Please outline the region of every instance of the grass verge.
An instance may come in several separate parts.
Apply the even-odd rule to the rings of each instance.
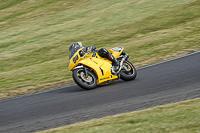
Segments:
[[[52,0],[28,1],[22,0],[15,2],[10,0],[6,1],[1,0],[0,11],[0,99],[8,98],[40,91],[48,89],[50,84],[52,86],[57,85],[61,85],[66,82],[71,81],[71,72],[67,70],[69,62],[68,59],[68,48],[71,43],[79,41],[83,42],[84,47],[93,45],[99,48],[104,47],[108,49],[112,47],[121,46],[125,48],[125,52],[130,54],[129,60],[137,67],[176,57],[200,49],[200,0],[156,0],[152,1],[146,0],[114,0],[97,2],[96,0],[67,0]]]
[[[64,127],[57,128],[41,132],[39,133],[114,133],[151,133],[170,133],[168,132],[175,133],[198,133],[200,130],[200,120],[199,122],[200,116],[200,98],[197,99],[184,101],[176,103],[159,106],[153,108],[147,109],[141,111],[137,111],[130,113],[121,114],[113,116],[111,116],[99,119],[96,119],[85,122],[78,123]]]

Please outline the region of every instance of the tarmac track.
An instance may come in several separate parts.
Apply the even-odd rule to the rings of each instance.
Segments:
[[[108,85],[102,86],[90,91],[85,91],[76,85],[57,89],[52,91],[11,99],[0,101],[0,133],[25,133],[39,131],[61,126],[67,125],[78,122],[112,115],[144,109],[159,105],[181,101],[189,99],[200,98],[200,51],[178,58],[144,67],[138,69],[138,75],[135,80],[127,82],[120,80]]]

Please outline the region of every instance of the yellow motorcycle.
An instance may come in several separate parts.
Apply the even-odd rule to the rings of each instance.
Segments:
[[[129,55],[124,52],[124,48],[120,47],[116,47],[108,50],[120,63],[119,69],[116,71],[113,69],[112,62],[109,60],[100,56],[98,53],[98,50],[96,50],[96,47],[91,48],[88,52],[86,47],[82,47],[76,43],[74,43],[70,45],[69,52],[69,58],[70,62],[69,66],[69,70],[72,71],[72,76],[76,84],[83,88],[84,89],[89,90],[93,89],[98,85],[102,85],[114,82],[115,80],[120,78],[121,79],[126,81],[133,80],[136,78],[137,73],[135,67],[128,61]]]

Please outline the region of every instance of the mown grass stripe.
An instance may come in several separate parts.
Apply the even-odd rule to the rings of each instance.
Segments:
[[[1,94],[6,95],[13,90],[20,90],[21,87],[26,88],[52,82],[58,82],[71,78],[71,72],[67,71],[68,65],[68,47],[72,42],[82,41],[84,46],[89,46],[94,45],[98,48],[104,47],[108,49],[117,46],[121,46],[125,48],[125,52],[131,54],[129,60],[137,67],[146,65],[178,56],[198,49],[200,44],[199,39],[200,29],[199,25],[200,7],[199,1],[187,0],[179,0],[175,1],[159,0],[151,1],[147,0],[139,1],[141,0],[133,1],[129,0],[119,1],[105,1],[98,2],[94,0],[76,1],[63,1],[55,2],[52,0],[50,4],[46,4],[46,1],[40,1],[42,6],[36,5],[26,5],[26,7],[38,7],[38,9],[29,12],[30,16],[22,15],[7,20],[0,24],[5,29],[1,30],[0,39],[0,82]],[[27,11],[27,8],[23,8],[19,12]],[[17,6],[23,7],[24,2]],[[58,10],[60,5],[63,10]],[[159,5],[159,9],[154,7]],[[14,23],[10,23],[11,19]],[[14,6],[9,8],[16,8]],[[49,13],[45,12],[52,11]]]
[[[5,0],[1,0],[0,3],[1,3],[0,6],[0,10],[7,8],[9,8],[16,5],[17,4],[21,3],[22,2],[26,0],[6,0],[6,3]]]

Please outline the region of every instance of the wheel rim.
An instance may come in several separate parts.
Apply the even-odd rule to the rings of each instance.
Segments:
[[[134,74],[135,72],[135,71],[131,65],[129,63],[125,62],[123,63],[122,72],[126,74],[126,75],[130,75],[130,76]]]
[[[84,70],[80,70],[78,71],[77,72],[77,76],[81,82],[87,85],[92,86],[94,84],[95,84],[93,75],[89,73],[88,72],[88,77],[86,77],[85,72]]]

